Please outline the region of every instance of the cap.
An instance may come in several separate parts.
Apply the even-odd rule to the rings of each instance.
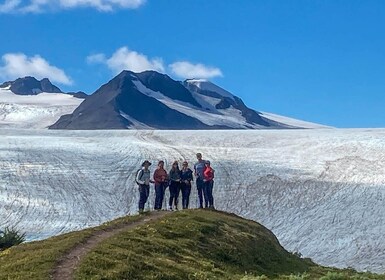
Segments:
[[[142,167],[146,165],[147,163],[150,167],[151,164],[152,163],[147,160],[146,160],[142,163]]]

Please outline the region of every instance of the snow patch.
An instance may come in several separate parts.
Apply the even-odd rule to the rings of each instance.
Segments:
[[[54,123],[63,115],[72,113],[80,104],[84,100],[67,94],[57,93],[42,93],[35,95],[18,95],[6,88],[0,88],[0,127],[15,128],[35,128],[33,129],[45,128]]]
[[[189,79],[191,80],[186,80],[187,83],[195,85],[197,87],[202,90],[214,92],[224,97],[230,98],[234,100],[234,95],[220,87],[206,80],[202,79]]]

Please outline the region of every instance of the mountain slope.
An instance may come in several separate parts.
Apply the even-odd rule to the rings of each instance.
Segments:
[[[153,91],[145,86],[143,83],[148,84],[150,79],[157,82],[151,88],[170,88],[174,86],[183,93],[189,93],[186,89],[176,82],[168,78],[164,84],[157,85],[159,78],[154,79],[154,75],[157,76],[162,75],[155,72],[145,72],[138,75],[129,71],[124,71],[104,85],[82,103],[72,114],[61,117],[55,124],[50,127],[52,129],[125,129],[130,127],[135,128],[142,128],[140,127],[163,129],[207,129],[209,126],[194,118],[184,114],[170,107],[159,101],[151,95]],[[182,97],[187,101],[188,95]],[[168,95],[173,94],[168,89]]]
[[[152,71],[147,71],[140,73],[136,73],[129,71],[124,71],[104,85],[82,103],[72,114],[64,116],[49,128],[54,129],[125,129],[129,128],[162,129],[249,129],[272,128],[294,128],[296,127],[265,118],[259,113],[247,107],[241,99],[208,82],[189,80],[182,83],[172,80],[169,76]]]

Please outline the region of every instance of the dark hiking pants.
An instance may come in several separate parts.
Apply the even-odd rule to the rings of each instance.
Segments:
[[[203,193],[204,183],[202,179],[198,177],[196,180],[196,185],[198,193],[199,203],[199,208],[203,208]]]
[[[212,207],[214,207],[213,189],[213,187],[214,181],[212,180],[210,181],[208,181],[204,182],[203,192],[205,203],[205,208]]]
[[[169,188],[170,195],[169,202],[169,207],[171,208],[173,205],[174,204],[176,208],[178,205],[178,201],[179,195],[181,188],[181,182],[171,181]]]
[[[157,210],[161,210],[164,198],[165,190],[167,187],[167,183],[156,183],[155,186],[155,200],[154,209]]]
[[[183,182],[181,183],[182,199],[182,208],[184,209],[188,209],[189,205],[190,196],[191,190],[191,184],[189,183],[187,184]]]
[[[139,211],[144,211],[144,208],[149,196],[150,188],[148,185],[139,185]]]

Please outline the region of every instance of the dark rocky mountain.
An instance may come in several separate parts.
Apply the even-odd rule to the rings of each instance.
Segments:
[[[85,99],[88,95],[85,93],[80,91],[78,92],[71,92],[65,93],[58,87],[52,84],[48,78],[45,78],[40,81],[33,77],[28,76],[23,78],[19,78],[13,81],[8,81],[3,83],[0,88],[5,88],[9,87],[12,92],[18,95],[37,95],[43,92],[50,93],[62,93],[71,95],[78,98]]]
[[[193,80],[187,80],[183,82],[183,85],[191,91],[196,93],[200,95],[206,96],[218,99],[218,103],[215,105],[215,109],[228,109],[231,107],[238,110],[241,114],[246,120],[250,124],[256,124],[261,125],[266,127],[283,126],[283,124],[279,124],[270,120],[263,118],[260,113],[247,107],[244,103],[239,97],[235,96],[210,82],[201,80],[197,83]]]
[[[85,99],[79,107],[71,114],[63,116],[49,128],[54,129],[116,129],[139,128],[168,129],[236,129],[259,128],[286,128],[287,126],[261,117],[258,112],[248,108],[240,99],[226,92],[222,89],[217,91],[204,89],[187,82],[183,83],[173,80],[169,76],[152,71],[147,71],[140,73],[136,73],[129,71],[124,71],[97,90],[94,94]],[[209,106],[206,106],[204,96],[213,98]]]
[[[124,71],[96,91],[96,92],[83,101],[79,107],[71,114],[62,116],[57,122],[50,127],[52,129],[126,129],[130,127],[134,128],[139,126],[160,129],[198,129],[221,128],[220,126],[211,127],[194,118],[170,108],[156,99],[141,92],[135,84],[139,82],[150,89],[157,90],[163,90],[167,89],[167,94],[174,97],[181,92],[181,96],[177,98],[186,102],[194,102],[190,92],[179,83],[165,75],[150,71],[137,74],[129,71]]]
[[[23,78],[19,78],[14,81],[10,81],[6,82],[1,85],[0,84],[0,88],[5,88],[10,86],[10,90],[14,93],[20,95],[34,95],[38,94],[42,92],[53,93],[62,93],[62,91],[56,86],[52,84],[49,80],[50,79],[45,78],[41,80],[40,81],[33,77],[28,76]]]

